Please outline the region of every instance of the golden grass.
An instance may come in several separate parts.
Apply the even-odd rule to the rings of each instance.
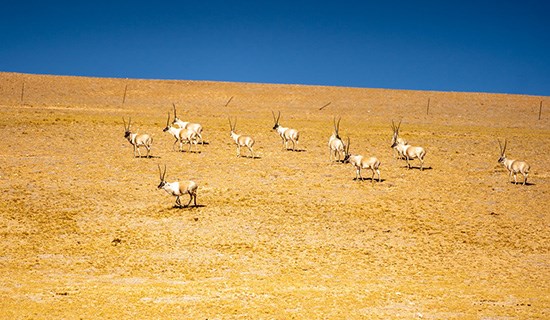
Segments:
[[[6,318],[107,318],[310,319],[321,318],[412,319],[470,318],[474,319],[549,318],[549,233],[550,133],[547,97],[470,93],[430,92],[232,83],[81,78],[0,73],[0,134],[4,138],[0,155],[0,242],[3,250],[0,256],[0,313]],[[352,152],[379,157],[383,183],[353,181],[355,174],[351,165],[329,164],[327,146],[333,115],[342,115],[341,132],[352,139]],[[172,102],[178,103],[180,117],[203,123],[206,142],[200,154],[171,152],[172,138],[161,131]],[[407,170],[402,162],[394,160],[389,146],[391,119],[402,119],[402,136],[427,149],[426,164],[431,170]],[[199,183],[198,202],[203,208],[173,209],[174,199],[158,189],[157,164],[168,164],[167,180],[192,179]],[[508,157],[526,159],[531,165],[530,186],[508,184],[506,171],[496,163],[498,150],[497,138],[509,138]],[[133,159],[131,147],[123,137],[122,117],[132,116],[134,129],[154,134],[153,159]],[[236,158],[226,116],[238,116],[237,131],[255,137],[259,159]],[[301,130],[300,152],[283,152],[278,135],[272,131],[271,110],[282,111],[281,124]],[[543,119],[538,121],[539,102],[544,100]],[[430,101],[430,115],[425,115],[428,97]]]

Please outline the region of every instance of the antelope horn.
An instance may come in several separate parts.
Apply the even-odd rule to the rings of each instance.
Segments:
[[[280,115],[280,111],[279,110],[278,115],[276,122],[278,124],[280,117],[281,113]]]
[[[168,127],[169,126],[170,118],[170,114],[168,111],[168,116],[166,126]]]
[[[339,131],[339,127],[341,118],[340,116],[337,123],[337,133]]]
[[[126,122],[125,121],[124,117],[122,117],[125,130],[127,130]]]
[[[160,164],[158,164],[159,173],[159,177],[161,181],[163,180],[161,166],[160,168]]]
[[[273,121],[274,119],[275,123],[277,123],[275,115],[273,111],[272,110]]]
[[[402,120],[400,120],[398,125],[397,128],[397,133],[399,131]]]
[[[174,117],[175,119],[177,117],[176,112],[176,107],[175,103],[173,103]]]
[[[502,152],[504,154],[506,150],[507,144],[507,139],[505,139],[504,146]]]
[[[347,139],[346,152],[346,154],[349,154],[350,144],[350,139],[348,135]]]

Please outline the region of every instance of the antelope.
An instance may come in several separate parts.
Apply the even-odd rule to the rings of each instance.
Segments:
[[[171,134],[176,139],[173,145],[173,150],[176,143],[178,142],[180,143],[179,147],[179,151],[183,151],[183,141],[186,141],[188,144],[188,148],[187,152],[190,152],[191,146],[193,143],[195,146],[195,150],[197,147],[197,140],[198,136],[193,130],[186,128],[177,128],[170,125],[170,113],[168,113],[168,117],[166,126],[163,130],[163,132],[167,132]]]
[[[514,179],[514,183],[517,184],[517,174],[520,173],[522,174],[524,178],[523,185],[525,185],[527,180],[529,169],[530,171],[530,166],[527,162],[523,161],[513,160],[507,159],[505,153],[507,145],[507,141],[506,138],[503,147],[499,139],[500,155],[498,162],[504,166],[509,172],[509,181],[510,181],[513,173]]]
[[[363,180],[361,173],[361,169],[369,169],[372,171],[372,175],[371,180],[374,185],[374,176],[376,171],[378,178],[378,182],[381,181],[379,168],[381,163],[376,157],[370,157],[369,159],[365,159],[362,155],[351,155],[349,152],[350,144],[350,140],[348,136],[345,156],[343,162],[346,163],[351,163],[356,169],[356,176],[355,180]]]
[[[295,129],[288,128],[282,127],[279,123],[280,116],[280,112],[279,112],[277,117],[275,117],[275,115],[273,111],[272,112],[273,118],[275,122],[275,123],[272,129],[276,131],[280,136],[282,138],[283,148],[284,149],[288,150],[288,146],[287,145],[289,141],[293,144],[292,150],[295,151],[295,147],[298,143],[299,136],[299,132]]]
[[[411,169],[410,160],[413,159],[418,159],[421,163],[420,171],[423,171],[424,158],[426,154],[425,148],[412,146],[404,143],[407,141],[402,140],[404,139],[399,140],[398,136],[398,132],[400,123],[396,128],[394,124],[394,132],[392,140],[391,148],[395,148],[399,154],[404,156],[407,163],[408,169]]]
[[[401,159],[405,158],[405,155],[401,153],[399,149],[397,147],[398,144],[407,145],[408,145],[408,142],[402,138],[398,136],[401,123],[401,120],[397,126],[395,126],[395,124],[392,119],[392,125],[393,133],[392,140],[391,144],[394,145],[397,141],[397,143],[396,147],[393,147],[396,153],[396,159]]]
[[[172,135],[175,139],[175,141],[172,148],[174,151],[175,146],[179,141],[180,143],[180,132],[184,129],[180,128],[177,128],[170,125],[170,112],[168,112],[168,117],[167,121],[166,126],[163,130],[163,132],[167,132]],[[181,150],[181,142],[180,144],[180,152]]]
[[[252,158],[256,158],[254,152],[252,148],[255,142],[253,138],[249,136],[245,136],[235,133],[236,123],[236,119],[235,117],[235,121],[232,125],[231,119],[229,117],[230,131],[231,129],[230,134],[231,137],[235,142],[237,146],[237,157],[240,157],[241,155],[240,151],[241,147],[247,147],[249,150],[252,157]]]
[[[141,159],[141,153],[139,148],[142,146],[146,148],[147,152],[146,157],[150,157],[150,153],[151,147],[153,140],[151,136],[147,134],[143,134],[133,133],[130,131],[131,121],[131,117],[127,127],[123,116],[124,127],[125,129],[125,133],[124,137],[128,140],[131,145],[132,143],[134,153],[134,157],[136,157],[136,150]]]
[[[175,182],[169,183],[165,181],[166,169],[166,165],[164,165],[164,171],[162,171],[160,165],[158,165],[159,172],[160,176],[160,183],[157,188],[159,189],[163,189],[169,194],[176,197],[176,203],[175,207],[181,208],[189,206],[192,200],[194,201],[194,206],[197,206],[196,200],[197,194],[198,185],[193,181],[189,181],[181,182],[177,181]],[[180,196],[185,195],[183,194],[188,194],[190,197],[189,202],[183,207],[180,200]]]
[[[341,118],[342,117],[340,117],[337,124],[335,118],[333,119],[334,129],[334,133],[330,136],[328,144],[330,154],[329,155],[329,161],[332,161],[333,157],[335,160],[337,155],[338,156],[338,160],[336,161],[340,161],[341,154],[345,154],[345,147],[339,135],[339,126]]]
[[[201,144],[205,144],[204,143],[202,136],[202,132],[203,128],[202,125],[201,125],[197,123],[185,122],[177,118],[176,111],[176,106],[173,102],[174,119],[172,124],[176,124],[181,128],[189,129],[195,132],[197,136],[201,143]]]

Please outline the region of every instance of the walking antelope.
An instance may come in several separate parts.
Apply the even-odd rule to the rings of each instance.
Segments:
[[[202,125],[201,125],[197,123],[185,122],[177,118],[176,111],[176,106],[173,102],[174,118],[174,119],[172,124],[176,124],[181,128],[189,129],[196,133],[197,136],[202,145],[204,142],[202,136],[202,132],[203,128]]]
[[[341,154],[345,155],[345,148],[344,144],[339,135],[339,126],[341,118],[341,116],[336,124],[336,118],[333,119],[334,131],[334,133],[330,136],[328,144],[330,154],[329,155],[329,161],[333,161],[333,157],[336,161],[336,157],[337,155],[338,159],[337,161],[340,161]]]
[[[288,150],[288,146],[287,145],[289,141],[292,142],[293,147],[292,148],[293,151],[295,151],[295,145],[298,144],[299,134],[299,132],[295,129],[288,128],[282,127],[279,123],[280,116],[280,112],[279,112],[277,117],[275,117],[275,115],[273,111],[272,112],[273,118],[275,122],[275,123],[272,129],[276,131],[280,136],[282,138],[283,148],[287,150]]]
[[[398,137],[398,132],[400,123],[396,128],[394,124],[394,131],[391,148],[395,148],[398,152],[398,154],[403,155],[407,163],[408,169],[411,169],[410,160],[413,159],[418,159],[421,163],[420,171],[424,170],[423,169],[424,159],[426,153],[425,148],[412,146],[407,143],[403,139],[399,140]]]
[[[229,117],[230,131],[231,129],[230,135],[231,137],[235,142],[237,146],[237,157],[240,157],[241,155],[240,151],[241,147],[247,147],[249,150],[252,158],[256,158],[254,152],[252,148],[255,142],[253,138],[249,136],[245,136],[235,133],[236,123],[236,119],[235,117],[235,121],[232,125],[231,120]]]
[[[160,177],[160,183],[157,188],[159,189],[163,189],[169,194],[176,197],[176,207],[183,208],[181,207],[188,207],[192,200],[194,201],[194,206],[197,206],[196,200],[197,194],[198,185],[193,181],[180,182],[178,181],[170,183],[165,181],[166,169],[166,164],[164,167],[164,173],[161,169],[160,165],[158,165]],[[184,206],[181,205],[180,196],[185,195],[183,194],[188,194],[190,197],[189,202]]]
[[[513,174],[514,178],[514,183],[517,184],[517,174],[520,173],[522,174],[524,178],[523,185],[525,185],[527,180],[529,169],[530,171],[530,166],[527,162],[523,161],[513,160],[507,159],[505,153],[507,145],[507,140],[505,140],[503,147],[499,139],[500,157],[497,162],[501,163],[509,172],[509,182]]]
[[[184,141],[188,143],[188,148],[187,152],[190,152],[191,146],[193,144],[195,145],[195,149],[197,148],[198,138],[197,134],[193,130],[185,128],[180,128],[182,127],[177,128],[170,125],[170,113],[168,113],[168,117],[166,126],[163,130],[163,132],[167,132],[171,134],[175,139],[173,146],[173,150],[176,143],[179,142],[179,151],[183,151],[183,143]]]
[[[374,176],[376,171],[378,178],[378,182],[381,181],[379,168],[381,163],[376,157],[371,157],[366,159],[361,155],[351,155],[349,151],[350,145],[350,140],[348,136],[345,156],[343,162],[346,163],[351,163],[356,169],[356,176],[355,180],[363,180],[361,173],[361,169],[370,169],[372,172],[371,180],[374,185]]]
[[[392,148],[395,150],[397,159],[401,159],[405,158],[405,155],[400,152],[399,148],[397,148],[397,145],[401,144],[404,145],[408,145],[408,142],[399,136],[399,129],[401,124],[401,120],[397,126],[396,127],[394,122],[392,119],[392,130],[393,128],[392,145],[393,145],[397,142],[396,146]]]
[[[147,134],[143,134],[133,133],[130,130],[131,122],[131,118],[129,118],[129,122],[127,126],[123,116],[124,127],[125,129],[125,133],[124,137],[128,140],[131,145],[132,143],[134,153],[134,157],[136,157],[136,150],[141,159],[141,153],[139,148],[143,146],[147,151],[146,157],[150,156],[151,147],[153,140],[151,136]]]

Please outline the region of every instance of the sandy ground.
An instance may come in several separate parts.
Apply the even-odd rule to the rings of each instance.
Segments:
[[[0,151],[0,319],[174,318],[197,319],[544,319],[550,318],[550,209],[550,97],[385,90],[303,86],[61,77],[0,73],[0,133],[3,142]],[[352,165],[329,162],[327,143],[332,131],[332,116],[342,116],[341,135],[352,139],[351,152],[380,158],[383,182],[355,181]],[[206,143],[196,154],[171,150],[173,139],[162,130],[173,102],[177,103],[179,117],[203,124]],[[156,188],[159,182],[157,164],[167,165],[167,181],[191,179],[199,183],[198,208],[173,209],[175,198]],[[425,147],[427,170],[407,169],[404,162],[393,158],[390,146],[392,120],[402,120],[401,135],[412,144]],[[532,165],[528,186],[509,184],[506,170],[497,163],[499,153],[497,139],[508,139],[507,157],[526,160]],[[133,158],[131,145],[124,139],[122,118],[131,116],[134,130],[154,135],[153,158]],[[237,132],[255,137],[258,159],[236,157],[226,117],[237,117]],[[300,129],[299,152],[283,151],[280,138],[272,130],[271,111],[281,111],[281,125]],[[543,100],[542,119],[537,118]]]

